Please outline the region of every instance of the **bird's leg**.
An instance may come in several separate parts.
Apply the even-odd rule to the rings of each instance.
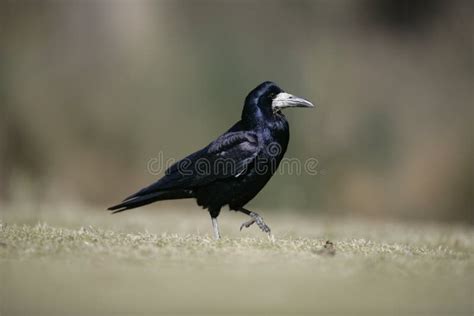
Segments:
[[[271,230],[269,226],[265,223],[262,217],[258,214],[252,211],[250,211],[244,208],[242,208],[238,210],[244,213],[251,217],[250,221],[245,222],[241,225],[240,229],[241,231],[243,227],[249,227],[253,224],[256,223],[261,230],[266,233],[270,234]]]
[[[212,223],[214,234],[215,239],[218,240],[219,240],[221,236],[220,235],[219,227],[218,226],[218,222],[216,217],[212,217],[211,220],[212,218]]]

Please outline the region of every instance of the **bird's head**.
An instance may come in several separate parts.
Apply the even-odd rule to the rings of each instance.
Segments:
[[[242,115],[242,120],[254,120],[260,118],[269,118],[277,114],[281,114],[281,110],[285,108],[301,107],[311,108],[315,106],[309,101],[291,94],[287,93],[273,82],[267,81],[261,84],[251,91],[246,98]]]

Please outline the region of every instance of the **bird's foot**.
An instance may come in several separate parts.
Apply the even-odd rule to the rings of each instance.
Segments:
[[[272,232],[271,231],[270,227],[266,224],[261,216],[254,212],[250,212],[249,216],[252,218],[249,221],[245,222],[241,225],[240,229],[241,231],[243,227],[249,228],[252,224],[256,223],[261,230],[266,233],[270,234]]]

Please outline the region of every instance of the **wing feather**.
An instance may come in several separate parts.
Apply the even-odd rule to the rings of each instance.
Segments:
[[[177,162],[167,169],[164,176],[156,182],[151,185],[128,197],[126,200],[139,196],[164,190],[177,189],[190,189],[208,184],[218,179],[222,179],[232,177],[237,177],[245,173],[248,166],[254,161],[261,149],[257,133],[246,131],[239,131],[231,132],[229,131],[201,150],[196,152]]]

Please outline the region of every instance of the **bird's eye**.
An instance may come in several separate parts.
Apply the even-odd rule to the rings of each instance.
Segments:
[[[269,98],[273,99],[274,95],[275,97],[275,92],[274,94],[273,92],[269,94]]]

